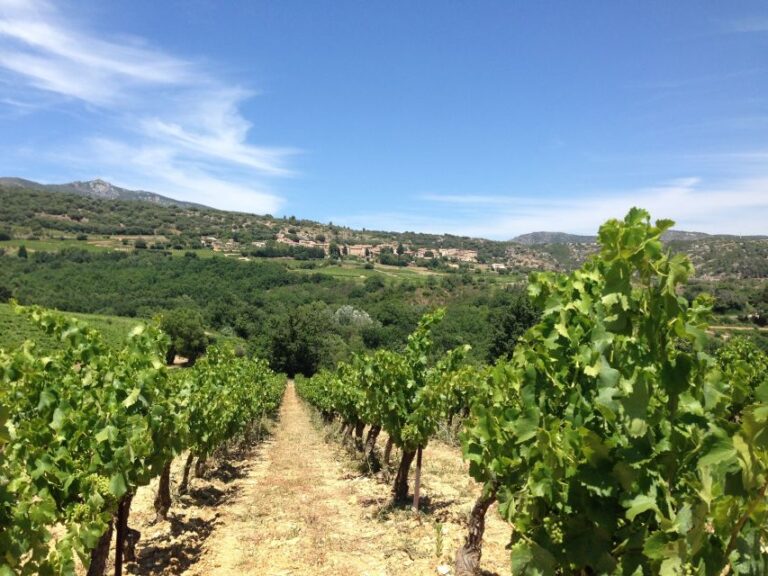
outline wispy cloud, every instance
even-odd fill
[[[677,222],[677,228],[713,233],[752,234],[768,234],[768,177],[711,184],[697,177],[686,177],[647,187],[625,190],[613,190],[587,195],[570,195],[564,190],[562,194],[542,196],[424,195],[418,197],[424,204],[420,212],[413,214],[390,213],[385,215],[363,214],[333,217],[333,221],[351,225],[400,230],[415,230],[499,239],[506,239],[531,231],[561,231],[586,234],[594,234],[601,223],[610,218],[621,218],[633,205],[647,208],[654,218],[671,218]],[[435,210],[437,203],[443,207]]]
[[[89,152],[85,158],[61,157],[66,161],[77,164],[85,168],[94,161],[104,170],[102,176],[120,186],[149,190],[171,197],[178,196],[179,189],[185,191],[185,198],[200,203],[225,209],[276,214],[284,201],[266,188],[260,188],[251,181],[246,184],[232,178],[224,178],[217,174],[216,167],[204,165],[197,161],[180,158],[172,148],[151,144],[135,146],[104,138],[92,138],[85,149]]]
[[[192,64],[142,45],[138,39],[124,39],[132,44],[110,42],[74,28],[63,19],[52,5],[42,0],[28,0],[24,2],[13,0],[0,0],[0,35],[2,50],[0,54],[0,66],[25,78],[35,87],[98,105],[109,105],[130,98],[132,88],[152,86],[192,86],[204,79],[195,73]]]
[[[0,99],[8,106],[28,110],[41,105],[40,94],[52,95],[65,102],[81,104],[100,116],[98,139],[84,137],[75,153],[91,163],[90,175],[106,173],[118,165],[124,185],[154,188],[176,197],[202,202],[206,198],[218,206],[258,212],[277,211],[282,199],[268,191],[267,178],[291,175],[287,162],[297,149],[254,145],[250,141],[251,123],[240,113],[243,102],[254,95],[252,91],[228,84],[198,63],[169,54],[137,38],[122,38],[117,42],[71,24],[51,3],[41,0],[0,0]],[[103,150],[120,151],[120,156],[107,157]],[[63,151],[47,150],[54,157]],[[105,125],[112,131],[105,139]]]

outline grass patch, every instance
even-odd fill
[[[9,349],[17,347],[27,340],[34,341],[41,350],[48,351],[58,348],[58,342],[39,328],[25,315],[15,313],[10,304],[0,304],[0,348]],[[142,323],[141,319],[66,312],[64,315],[68,317],[74,317],[86,323],[100,332],[109,345],[116,346],[124,342],[131,329]]]
[[[73,239],[60,240],[56,239],[34,240],[12,239],[14,240],[0,241],[0,248],[5,249],[7,252],[16,253],[20,245],[24,245],[29,252],[57,252],[67,248],[72,248],[84,250],[92,252],[104,252],[112,249],[109,247],[92,244],[86,241],[80,241]]]
[[[10,304],[0,303],[0,349],[8,350],[18,347],[27,340],[34,341],[41,351],[51,351],[59,348],[59,343],[55,338],[48,335],[23,314],[16,314]],[[148,319],[69,312],[60,312],[64,316],[77,318],[100,332],[109,346],[119,347],[124,343],[129,333],[135,326],[148,323]],[[215,333],[211,334],[217,343],[233,346],[244,346],[245,341],[239,337]]]

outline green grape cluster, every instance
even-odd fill
[[[91,507],[86,503],[83,502],[75,504],[72,508],[71,515],[71,519],[76,522],[81,522],[88,518],[92,514]]]
[[[114,497],[111,492],[110,487],[109,479],[104,476],[96,474],[91,474],[87,480],[87,485],[89,485],[92,491],[99,495],[106,502],[112,501]]]
[[[550,516],[544,518],[543,522],[543,526],[554,544],[562,544],[564,537],[562,521],[557,518]]]

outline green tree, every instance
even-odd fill
[[[527,295],[521,290],[499,292],[493,299],[489,316],[489,322],[491,329],[491,334],[487,358],[490,363],[501,357],[511,357],[517,342],[524,332],[538,320],[539,312],[532,304]]]
[[[205,330],[201,314],[195,310],[184,308],[179,308],[168,311],[161,316],[160,328],[169,336],[171,341],[166,356],[168,364],[173,363],[174,357],[178,355],[185,357],[192,365],[205,351],[209,342]]]
[[[24,244],[20,245],[18,249],[17,254],[18,257],[23,259],[27,259],[28,255],[27,249],[26,248]]]
[[[365,279],[364,284],[365,290],[368,292],[375,292],[385,287],[385,283],[383,279],[380,275],[376,274],[369,277]]]
[[[311,376],[324,364],[333,366],[343,353],[340,349],[344,345],[333,331],[333,318],[326,306],[318,301],[312,304],[300,306],[273,320],[269,330],[269,341],[267,347],[267,353],[270,365],[273,370],[285,373],[292,377],[297,374]]]

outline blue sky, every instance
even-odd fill
[[[102,178],[128,188],[145,189],[226,209],[295,216],[363,228],[444,232],[503,239],[536,229],[594,233],[600,222],[640,204],[657,217],[672,217],[682,229],[743,234],[768,234],[768,4],[748,1],[507,2],[213,1],[0,0],[0,173],[51,183]]]

